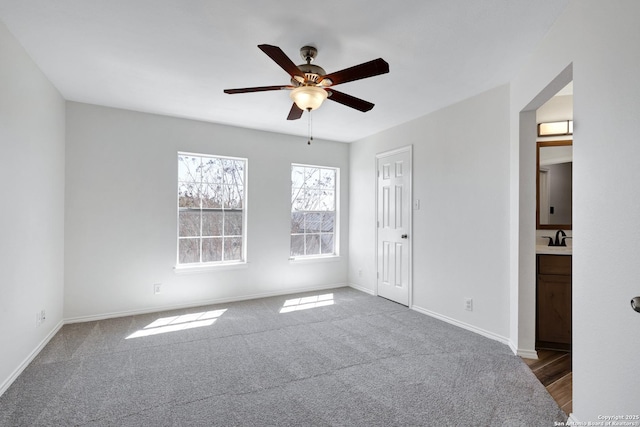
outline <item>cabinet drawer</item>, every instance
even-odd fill
[[[538,255],[538,274],[565,275],[571,275],[571,263],[572,257],[568,255]]]

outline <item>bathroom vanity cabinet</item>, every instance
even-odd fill
[[[572,324],[572,280],[571,271],[572,255],[558,255],[538,254],[537,259],[536,322],[536,348],[571,350]]]

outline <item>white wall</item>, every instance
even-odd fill
[[[571,64],[574,84],[573,303],[573,419],[583,422],[598,421],[598,415],[629,415],[638,413],[640,397],[636,376],[640,351],[640,315],[630,308],[630,298],[640,294],[640,261],[638,257],[640,205],[637,188],[640,177],[639,115],[640,111],[640,49],[640,27],[636,24],[640,11],[640,3],[629,0],[617,0],[604,3],[596,0],[576,0],[571,2],[526,66],[511,85],[512,155],[514,189],[522,190],[512,200],[512,293],[519,298],[520,313],[512,317],[511,326],[521,346],[532,340],[530,307],[523,306],[533,292],[535,273],[532,268],[534,256],[533,227],[529,214],[535,209],[534,182],[535,149],[531,152],[522,129],[531,123],[521,121],[529,116],[520,112],[539,106],[539,93],[546,92],[547,86]]]
[[[65,289],[64,312],[67,320],[82,320],[132,312],[153,311],[160,308],[182,306],[344,285],[347,278],[349,153],[347,144],[316,140],[309,147],[305,138],[249,130],[213,124],[69,102],[67,108]],[[188,274],[176,273],[177,151],[244,157],[248,158],[248,263],[245,267],[220,269]],[[289,262],[290,198],[290,166],[292,162],[339,167],[341,171],[341,251],[344,255],[338,259],[324,262]],[[153,283],[162,283],[162,293],[153,295]]]
[[[2,205],[0,212],[0,348],[0,395],[15,378],[47,336],[56,331],[62,320],[64,221],[64,165],[65,143],[64,100],[43,75],[2,23],[0,23],[0,133],[0,198]],[[36,311],[46,310],[46,321],[36,328]]]
[[[420,199],[420,210],[413,210],[413,304],[415,309],[442,317],[505,341],[509,335],[509,292],[508,273],[509,257],[509,87],[501,86],[411,122],[351,144],[351,156],[349,280],[354,286],[375,292],[375,154],[406,145],[413,145],[413,199]],[[474,310],[470,312],[464,310],[464,298],[474,298]]]
[[[536,111],[536,123],[551,122],[569,120],[573,120],[573,95],[562,95],[560,96],[555,96],[548,101],[538,109]],[[540,140],[571,139],[571,135],[567,136],[553,137],[537,137]]]

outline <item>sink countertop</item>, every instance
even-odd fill
[[[572,255],[572,246],[556,246],[540,245],[536,245],[536,254],[564,255]]]

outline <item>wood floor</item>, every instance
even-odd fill
[[[564,352],[549,350],[538,350],[538,360],[522,358],[525,362],[554,399],[563,411],[568,415],[572,412],[572,360],[570,352]]]

